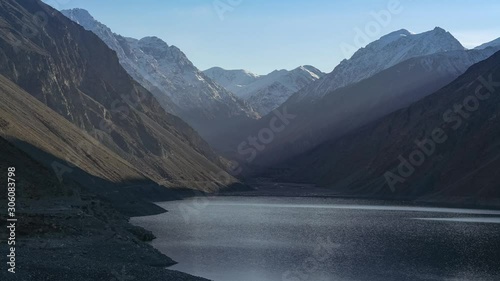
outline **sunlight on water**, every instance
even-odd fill
[[[328,209],[362,210],[389,211],[423,212],[444,213],[471,214],[496,215],[500,215],[500,211],[492,210],[467,209],[449,208],[422,207],[400,206],[355,205],[330,205],[314,204],[315,205],[308,204],[262,204],[240,203],[219,203],[215,202],[209,204],[217,206],[250,207],[260,208],[258,207],[273,208],[305,208]]]
[[[473,217],[475,218],[415,218],[415,220],[437,221],[448,222],[457,222],[476,223],[487,223],[500,224],[500,218],[491,217],[487,217],[483,218]]]
[[[172,269],[218,281],[345,281],[456,280],[495,281],[500,271],[497,265],[500,255],[495,249],[500,248],[500,211],[426,207],[369,205],[367,201],[320,198],[215,197],[211,198],[197,198],[181,201],[159,203],[168,213],[148,217],[132,218],[132,222],[153,231],[157,238],[152,245],[178,262]],[[475,223],[449,223],[454,221]],[[488,218],[484,215],[499,216]],[[456,218],[458,213],[464,218]],[[466,268],[466,272],[456,275]]]

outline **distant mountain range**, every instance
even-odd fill
[[[244,70],[226,70],[216,67],[204,71],[205,74],[240,98],[247,101],[257,112],[263,116],[269,113],[285,102],[290,96],[306,86],[326,75],[312,66],[301,66],[291,71],[283,70],[277,70],[265,75],[260,76]]]
[[[197,69],[181,50],[174,46],[170,46],[157,37],[147,37],[140,39],[129,38],[113,33],[108,27],[94,19],[85,9],[73,9],[60,11],[69,18],[95,34],[117,53],[120,63],[131,76],[154,95],[165,110],[180,117],[193,127],[208,141],[216,146],[223,143],[229,138],[233,136],[236,128],[258,118],[258,114],[249,106],[238,98],[232,93],[215,83],[202,72]]]

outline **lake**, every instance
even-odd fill
[[[213,197],[161,203],[157,204],[170,212],[155,216],[132,218],[131,222],[153,231],[158,238],[152,242],[153,246],[178,262],[172,269],[217,281],[324,281],[365,280],[369,281],[408,280],[500,280],[500,211],[418,207],[386,205],[380,202],[316,198],[250,197]]]

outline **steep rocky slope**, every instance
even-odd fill
[[[337,138],[398,109],[402,108],[431,94],[452,81],[465,72],[470,66],[491,56],[495,51],[494,47],[483,50],[474,50],[446,52],[410,59],[383,71],[365,80],[329,93],[318,102],[314,103],[295,104],[283,105],[281,111],[286,107],[287,112],[296,116],[285,129],[277,134],[272,144],[268,145],[266,152],[261,156],[261,163],[275,163],[288,157],[304,152],[325,141]],[[272,116],[268,116],[261,121],[267,123]]]
[[[165,186],[194,188],[206,190],[215,190],[237,181],[223,172],[219,158],[191,127],[177,117],[166,113],[150,92],[135,82],[120,65],[116,53],[111,50],[94,34],[87,31],[58,12],[37,0],[18,1],[9,0],[0,2],[0,73],[56,112],[86,132],[131,165],[140,168],[147,177]]]
[[[444,52],[453,51],[461,51],[465,50],[461,43],[448,32],[441,28],[437,27],[433,30],[418,34],[414,34],[404,29],[390,33],[360,49],[349,59],[343,61],[331,72],[315,83],[313,83],[295,95],[296,99],[289,101],[302,100],[306,102],[317,101],[322,97],[335,90],[363,80],[400,63],[412,58]]]
[[[456,200],[469,203],[486,202],[500,198],[500,178],[497,171],[500,157],[500,133],[498,128],[500,104],[500,52],[490,58],[471,67],[466,73],[435,93],[405,108],[391,114],[344,137],[324,144],[289,163],[293,170],[289,177],[314,182],[334,188],[342,194],[372,196],[439,199],[449,202]]]
[[[86,10],[78,9],[61,11],[66,16],[97,35],[113,50],[117,53],[120,63],[131,76],[154,95],[165,110],[179,116],[193,127],[208,141],[213,145],[217,147],[231,138],[238,126],[243,125],[259,117],[249,106],[206,76],[203,72],[199,71],[181,50],[174,46],[170,46],[162,40],[156,37],[146,37],[141,39],[127,38],[114,33],[106,26],[93,18]]]
[[[129,163],[91,137],[86,133],[23,90],[5,77],[0,74],[0,135],[27,151],[33,151],[32,156],[52,169],[58,172],[60,177],[64,177],[75,166],[91,175],[116,183],[136,180],[141,181],[146,181],[147,177]],[[41,155],[34,154],[34,149],[38,149],[52,155],[54,159],[46,159]]]
[[[278,112],[286,112],[296,117],[282,130],[275,134],[272,143],[266,144],[265,153],[259,153],[257,161],[252,161],[253,165],[266,166],[273,165],[303,152],[335,136],[340,136],[364,124],[400,108],[429,94],[450,82],[464,72],[470,66],[494,53],[494,50],[482,50],[468,51],[448,32],[440,28],[419,34],[413,34],[404,29],[388,34],[360,49],[348,60],[344,60],[330,73],[304,87],[292,96],[278,108]],[[249,128],[247,135],[257,135],[262,128],[269,127],[270,122],[275,118],[275,114],[268,114],[255,125]],[[253,148],[241,147],[240,152],[248,152]]]

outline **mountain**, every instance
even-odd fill
[[[7,141],[5,138],[0,137],[0,151],[2,156],[2,160],[0,163],[0,168],[5,171],[12,167],[29,171],[29,174],[24,172],[18,173],[16,177],[17,181],[17,198],[30,199],[54,198],[71,195],[72,189],[62,184],[58,179],[56,174]],[[7,200],[7,194],[5,191],[0,194],[0,200]],[[7,173],[0,176],[2,181],[7,182]]]
[[[112,182],[125,182],[129,180],[147,180],[146,176],[129,163],[93,138],[88,134],[64,118],[8,79],[0,74],[0,136],[14,143],[40,162],[60,172],[59,176],[64,176],[65,172],[76,166],[91,175]],[[55,159],[47,159],[35,150],[40,150],[52,155]],[[60,158],[59,162],[53,161]]]
[[[328,94],[315,103],[307,103],[286,107],[287,102],[278,111],[286,111],[296,117],[287,127],[276,135],[272,144],[267,145],[265,154],[260,155],[258,162],[263,165],[275,164],[294,155],[300,154],[326,141],[340,137],[358,128],[421,99],[445,86],[462,74],[472,65],[486,59],[495,53],[494,47],[483,50],[472,50],[444,52],[410,59],[385,70],[369,78],[349,86],[338,89]],[[272,115],[262,119],[261,126],[272,119]]]
[[[93,32],[106,43],[109,47],[117,53],[120,63],[131,76],[154,95],[165,110],[182,118],[200,133],[207,141],[218,146],[233,134],[237,127],[259,117],[248,105],[241,101],[230,92],[214,82],[202,72],[198,70],[180,49],[174,46],[170,46],[162,40],[156,37],[146,37],[141,39],[127,38],[114,33],[106,26],[93,18],[85,9],[73,9],[60,11],[65,15],[88,30]]]
[[[259,76],[244,70],[226,70],[217,67],[204,71],[206,75],[227,89],[246,101],[262,116],[267,114],[281,105],[293,94],[309,84],[321,78],[324,74],[319,70],[311,66],[301,66],[291,71],[283,70],[277,70],[267,75]]]
[[[220,158],[198,134],[178,117],[167,114],[150,92],[133,80],[120,64],[116,54],[94,34],[87,31],[50,7],[37,0],[19,1],[8,0],[0,2],[0,16],[3,27],[0,31],[0,74],[26,92],[85,132],[115,155],[116,161],[108,162],[104,159],[99,160],[100,151],[86,153],[83,147],[79,149],[90,161],[105,165],[124,164],[99,171],[98,175],[107,178],[112,176],[121,181],[144,177],[167,187],[185,187],[209,191],[219,189],[237,181],[226,173]],[[28,131],[24,141],[43,150],[59,140],[64,133],[55,131],[50,135],[40,138]],[[45,112],[40,112],[27,117],[26,123],[44,122]],[[78,138],[67,140],[72,147],[79,147]],[[13,114],[5,121],[15,125],[17,115]],[[70,156],[61,151],[59,155],[63,160]],[[44,15],[45,23],[39,23],[39,14]],[[107,175],[107,170],[114,171],[118,175]],[[26,107],[16,114],[25,114]],[[141,173],[137,172],[135,167],[140,167]],[[30,33],[22,32],[29,29]],[[88,167],[93,170],[98,167]]]
[[[412,58],[448,51],[465,50],[461,43],[448,32],[441,28],[437,27],[430,31],[419,34],[414,34],[404,29],[390,33],[371,43],[357,51],[350,59],[342,61],[332,72],[326,75],[318,81],[309,85],[295,95],[293,101],[305,99],[308,101],[314,100],[318,100],[326,94],[335,90],[352,84],[358,82],[395,65]]]
[[[489,47],[496,47],[500,46],[500,38],[497,39],[492,41],[481,45],[475,48],[476,49],[485,49]]]
[[[129,218],[113,209],[107,202],[99,200],[94,194],[83,191],[81,187],[73,182],[61,182],[58,173],[37,161],[4,138],[0,137],[0,154],[2,158],[0,169],[6,173],[0,174],[0,181],[7,182],[7,172],[11,167],[15,168],[11,179],[15,179],[16,217],[21,223],[16,226],[16,240],[22,240],[23,251],[30,257],[23,261],[22,269],[13,274],[6,271],[0,273],[2,280],[24,281],[29,280],[68,280],[68,276],[74,276],[70,280],[103,280],[103,275],[105,280],[117,280],[123,278],[118,272],[127,272],[129,276],[143,280],[178,280],[207,281],[204,279],[165,269],[176,263],[170,258],[163,255],[146,242],[154,238],[153,233],[128,223]],[[8,232],[1,232],[0,237],[2,251],[8,251],[7,246]],[[0,89],[8,91],[20,89],[10,88],[4,78],[0,78]],[[0,202],[7,204],[7,192],[1,192]],[[47,261],[47,245],[59,245],[50,249],[51,260]],[[0,213],[0,220],[7,222],[7,211]],[[30,100],[30,95],[19,90],[24,99]],[[90,246],[94,255],[87,255]],[[64,119],[53,112],[55,118]],[[40,236],[43,236],[43,243],[40,243]],[[128,253],[127,257],[122,256],[124,252]],[[119,239],[109,239],[115,237]]]
[[[427,55],[416,56],[406,60],[353,84],[339,88],[321,97],[315,102],[308,102],[300,99],[300,93],[327,78],[321,79],[306,87],[293,96],[279,108],[279,111],[285,111],[297,116],[285,129],[275,136],[272,143],[266,146],[266,153],[259,156],[258,164],[267,165],[274,165],[294,155],[300,154],[324,142],[341,136],[347,133],[427,96],[448,84],[466,71],[470,66],[491,56],[500,48],[490,48],[483,50],[467,50],[457,47],[462,50],[440,52]],[[371,49],[375,46],[384,46],[395,40],[393,36],[398,33],[392,33],[369,45]],[[418,38],[435,38],[443,31],[438,29],[416,37]],[[269,123],[273,116],[269,115],[262,119],[259,123],[261,127]],[[416,40],[416,48],[405,44],[404,50],[420,49],[421,40]],[[252,128],[254,133],[259,126]],[[448,37],[446,31],[443,36]]]
[[[242,69],[236,70],[228,70],[218,67],[214,67],[204,71],[205,75],[206,75],[214,81],[226,89],[242,98],[242,96],[238,94],[242,89],[253,83],[257,81],[261,76]]]
[[[500,199],[500,177],[497,171],[500,158],[500,131],[498,127],[500,103],[500,51],[491,57],[469,68],[467,72],[445,87],[408,107],[395,112],[346,136],[328,142],[289,162],[289,167],[293,167],[289,174],[292,181],[298,178],[334,188],[341,194],[405,198],[423,198],[430,200],[454,201],[471,204]]]

